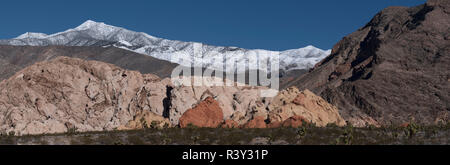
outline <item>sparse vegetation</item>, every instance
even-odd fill
[[[77,132],[77,128],[75,127],[71,127],[73,128],[68,128],[67,133],[69,135],[76,134]]]
[[[186,128],[177,128],[155,129],[148,128],[140,130],[121,131],[73,133],[71,130],[64,134],[42,135],[10,136],[11,132],[7,135],[0,136],[0,144],[82,144],[93,145],[97,144],[104,145],[160,145],[183,144],[189,145],[194,144],[207,145],[205,144],[222,145],[272,144],[313,145],[325,145],[329,144],[348,145],[362,145],[385,144],[391,145],[406,144],[450,144],[450,125],[446,124],[442,124],[434,126],[422,126],[411,122],[407,127],[390,126],[378,128],[372,127],[357,128],[350,125],[343,127],[339,127],[331,125],[324,127],[316,127],[310,124],[306,124],[298,128],[279,128],[257,129],[248,129],[234,128],[230,129],[212,128],[200,128],[193,126]]]
[[[351,145],[353,140],[353,134],[354,130],[353,126],[349,123],[348,122],[346,127],[344,127],[344,131],[342,135],[336,140],[337,144],[340,144]]]
[[[306,128],[305,127],[302,127],[298,128],[298,129],[297,133],[300,138],[304,137],[306,134]]]
[[[420,126],[412,122],[410,123],[409,123],[407,127],[406,126],[404,131],[406,136],[410,138],[411,138],[419,131],[420,127]]]

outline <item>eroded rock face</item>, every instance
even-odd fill
[[[183,114],[186,110],[191,109],[195,105],[203,100],[208,97],[214,97],[218,103],[223,112],[224,120],[231,119],[235,113],[246,115],[247,111],[255,106],[260,105],[256,102],[260,99],[260,89],[267,89],[264,87],[236,86],[178,86],[174,86],[170,93],[171,102],[170,111],[169,109],[170,120],[174,125],[178,124],[179,119]],[[238,123],[243,124],[243,121]]]
[[[53,60],[35,64],[17,73],[7,80],[0,82],[0,132],[4,133],[13,132],[17,135],[55,133],[62,133],[75,130],[80,132],[93,131],[123,130],[149,128],[159,128],[175,126],[187,127],[190,123],[198,127],[251,128],[280,127],[288,119],[294,125],[299,121],[295,116],[302,116],[307,121],[313,122],[320,126],[326,125],[326,123],[335,123],[339,125],[343,122],[338,113],[336,108],[328,104],[323,100],[308,91],[301,92],[294,88],[283,91],[275,98],[260,98],[260,91],[266,87],[232,86],[199,86],[190,87],[173,85],[170,79],[161,80],[156,76],[122,69],[110,64],[65,57],[58,57]]]
[[[137,113],[145,110],[152,111],[157,114],[161,114],[163,109],[161,104],[151,104],[152,101],[159,102],[166,94],[158,89],[158,85],[152,84],[159,81],[159,77],[152,75],[143,75],[137,72],[125,70],[110,64],[94,61],[86,61],[78,59],[63,57],[59,57],[51,61],[35,64],[17,73],[7,80],[0,83],[0,132],[14,132],[19,135],[26,134],[59,133],[67,131],[69,126],[78,131],[97,131],[112,130],[133,120]]]
[[[223,113],[221,108],[220,107],[218,102],[211,97],[207,97],[204,101],[201,102],[193,108],[188,110],[184,113],[183,114],[179,120],[179,124],[181,128],[185,128],[192,124],[193,126],[202,127],[216,128],[220,126],[220,125],[223,121]]]
[[[167,118],[171,120],[169,125],[178,125],[179,119],[184,112],[208,97],[216,97],[217,103],[223,114],[220,123],[225,119],[230,119],[233,113],[241,112],[245,115],[248,110],[259,98],[258,87],[235,86],[231,87],[177,87],[171,84],[171,79],[160,80],[157,76],[130,71],[119,68],[113,65],[95,61],[85,61],[80,59],[64,57],[58,57],[53,60],[35,64],[17,73],[11,78],[0,83],[0,114],[0,120],[1,124],[0,131],[5,132],[14,132],[19,135],[26,134],[57,133],[65,132],[70,129],[82,132],[89,131],[101,131],[117,129],[139,129],[149,125],[154,121],[165,125]]]
[[[338,109],[334,106],[328,103],[320,97],[307,90],[300,92],[296,87],[291,87],[279,93],[279,95],[274,98],[269,106],[269,112],[268,117],[269,121],[274,122],[283,122],[290,118],[294,116],[302,116],[306,121],[314,123],[318,126],[325,126],[330,123],[334,123],[340,126],[344,126],[346,124],[344,119],[339,115]]]
[[[274,98],[261,98],[254,104],[253,108],[249,108],[245,114],[237,112],[233,115],[232,120],[236,121],[243,128],[266,128],[289,127],[297,127],[301,126],[303,122],[313,123],[317,126],[322,127],[333,123],[339,126],[344,126],[346,123],[344,119],[339,115],[338,109],[334,106],[328,103],[320,97],[307,90],[303,91],[299,91],[295,86],[282,91]]]

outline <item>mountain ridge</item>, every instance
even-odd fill
[[[49,35],[41,33],[34,33],[28,32],[12,39],[0,40],[0,44],[21,46],[25,45],[36,46],[48,46],[52,45],[73,46],[98,46],[107,47],[112,46],[151,56],[163,60],[179,64],[185,66],[190,66],[191,62],[196,61],[201,61],[201,63],[192,66],[217,70],[223,70],[227,60],[235,60],[230,57],[236,58],[240,61],[254,61],[248,58],[248,54],[276,54],[280,55],[280,68],[285,71],[311,68],[318,62],[330,54],[330,50],[323,50],[310,45],[303,48],[286,50],[287,51],[274,51],[259,49],[246,49],[228,46],[215,46],[194,42],[186,42],[175,40],[169,40],[152,36],[143,32],[137,32],[95,21],[88,20],[75,28]],[[200,45],[200,58],[193,50],[195,45]],[[256,64],[251,63],[247,70],[253,69],[257,68]],[[229,72],[236,67],[225,67]],[[225,60],[216,60],[221,58]]]

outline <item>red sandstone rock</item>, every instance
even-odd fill
[[[262,116],[258,116],[248,122],[241,127],[245,128],[267,128],[267,124],[265,122],[265,118]]]
[[[301,105],[304,106],[305,104],[305,102],[306,96],[302,94],[300,94],[291,102],[297,105]]]
[[[282,126],[285,127],[291,127],[295,128],[300,127],[303,125],[303,122],[307,122],[304,117],[300,116],[293,116],[289,118],[282,123]]]
[[[305,120],[314,123],[318,126],[323,127],[330,123],[335,123],[340,126],[344,126],[346,124],[344,119],[340,116],[339,111],[336,107],[330,104],[325,100],[319,96],[306,89],[303,91],[299,91],[296,87],[292,87],[287,89],[280,92],[270,103],[268,107],[269,112],[268,117],[269,121],[274,122],[283,122],[294,116],[301,116]]]
[[[276,121],[270,123],[266,126],[269,128],[278,128],[282,126],[282,122]]]
[[[238,128],[239,127],[238,123],[232,120],[225,120],[223,124],[222,123],[222,128]]]
[[[218,102],[211,97],[208,97],[203,101],[193,108],[188,110],[183,114],[179,120],[179,124],[181,128],[186,128],[190,123],[194,126],[201,127],[206,127],[215,128],[219,126],[222,122],[223,120],[223,114],[222,110],[219,105]]]

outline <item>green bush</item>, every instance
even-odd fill
[[[151,124],[151,126],[149,127],[154,128],[158,128],[158,122],[156,121],[152,121]]]
[[[299,129],[298,127],[297,133],[299,137],[303,137],[307,135],[306,134],[307,132],[305,127],[300,127]]]
[[[77,128],[75,127],[71,127],[73,128],[68,128],[66,133],[69,135],[72,135],[77,133]]]
[[[405,136],[410,137],[408,138],[412,138],[420,129],[420,126],[417,124],[413,122],[412,121],[409,125],[408,123],[408,126],[404,128]]]
[[[351,145],[353,140],[354,127],[349,123],[347,123],[347,125],[344,129],[344,131],[342,135],[337,140],[337,144],[342,144],[340,143],[347,145]]]

